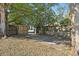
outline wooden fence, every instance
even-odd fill
[[[28,26],[24,25],[10,25],[8,26],[7,35],[11,36],[9,35],[26,35],[28,31]]]
[[[18,27],[18,34],[21,35],[26,35],[28,32],[28,26],[26,25],[20,25],[16,26]]]
[[[8,25],[7,32],[8,37],[9,36],[13,35],[17,35],[18,34],[17,30],[18,32],[17,27],[16,25]]]

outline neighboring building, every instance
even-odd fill
[[[35,27],[30,25],[29,27],[28,34],[36,34],[36,28]]]

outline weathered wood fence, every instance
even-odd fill
[[[8,25],[7,35],[9,36],[14,35],[26,35],[28,31],[28,26],[26,25]]]

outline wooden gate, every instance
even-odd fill
[[[8,25],[7,32],[8,37],[9,36],[16,35],[18,34],[18,30],[16,25]]]
[[[28,32],[28,26],[26,25],[18,25],[18,34],[21,35],[26,35]]]

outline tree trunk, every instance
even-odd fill
[[[74,48],[75,44],[75,30],[74,25],[75,21],[74,23],[75,15],[76,14],[72,14],[72,20],[71,18],[72,22],[72,25],[71,23],[72,28],[71,33],[71,43]]]
[[[36,27],[36,34],[39,34],[40,29],[38,28],[40,27]]]
[[[3,35],[2,39],[6,38],[6,24],[5,13],[4,4],[0,4],[0,8],[1,12],[0,10],[1,18],[1,24],[0,27],[1,25],[1,30]]]
[[[74,48],[75,44],[75,36],[74,38],[75,33],[74,30],[75,32],[74,25],[75,21],[74,23],[75,16],[75,12],[74,7],[75,9],[75,4],[70,4],[70,13],[71,25],[72,28],[71,33],[71,46],[73,46]]]
[[[71,14],[71,24],[72,28],[71,35],[71,44],[74,49],[74,54],[77,54],[78,43],[77,45],[78,41],[78,34],[75,26],[76,22],[75,24],[76,17],[74,16],[76,16],[76,12],[75,8],[77,7],[75,3],[74,4],[73,3],[71,7],[73,8],[70,9],[72,13]]]

